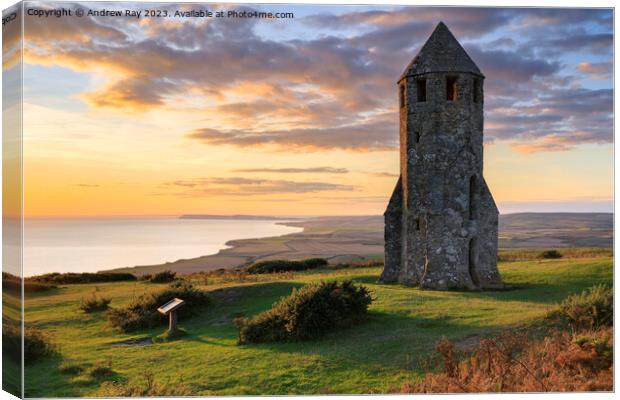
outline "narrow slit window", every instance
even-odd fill
[[[415,223],[415,228],[418,232],[420,229],[420,219],[418,218],[416,218]]]
[[[475,175],[472,175],[470,179],[469,186],[469,220],[475,220],[477,212],[476,205],[477,180]]]
[[[470,276],[474,285],[478,287],[479,283],[478,276],[476,270],[477,269],[476,262],[476,246],[477,248],[476,238],[472,238],[469,243],[469,255],[468,259],[469,263],[468,267]]]
[[[414,131],[414,141],[415,143],[419,143],[420,138],[420,134],[419,131]]]
[[[473,102],[475,103],[479,103],[480,101],[480,80],[478,79],[474,79],[473,84]]]
[[[399,88],[399,96],[400,106],[401,108],[405,107],[405,87],[404,85],[400,85]]]
[[[425,102],[426,100],[426,79],[419,79],[416,81],[417,89],[417,101],[420,102]]]
[[[446,81],[446,92],[447,100],[450,101],[456,101],[457,99],[457,78],[453,77],[448,77]]]

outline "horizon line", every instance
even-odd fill
[[[132,214],[88,215],[51,215],[23,216],[23,220],[42,219],[97,219],[130,218],[180,218],[184,216],[202,216],[207,217],[211,216],[220,218],[225,217],[235,218],[246,217],[253,217],[281,219],[292,218],[314,218],[337,217],[370,217],[383,216],[383,213],[377,214],[312,214],[308,215],[298,214],[293,215],[261,214],[223,214],[201,213],[184,213],[180,214]],[[498,213],[501,216],[520,214],[614,214],[614,211],[599,211],[593,210],[591,211],[521,211],[502,213]],[[5,217],[2,219],[19,219],[19,217]]]

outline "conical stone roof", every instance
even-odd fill
[[[409,64],[399,79],[400,80],[408,76],[418,75],[433,72],[448,72],[471,73],[483,76],[479,69],[444,23],[440,22],[435,29],[418,54]]]

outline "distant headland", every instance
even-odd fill
[[[222,215],[200,214],[186,214],[179,217],[181,219],[204,219],[227,220],[258,220],[281,221],[286,221],[301,220],[304,218],[296,217],[282,217],[268,216],[246,215]]]

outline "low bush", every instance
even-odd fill
[[[239,327],[239,344],[281,341],[290,341],[311,339],[319,337],[331,331],[351,326],[363,320],[367,314],[367,309],[372,300],[370,295],[364,286],[357,286],[350,281],[342,282],[325,282],[318,284],[310,284],[298,289],[294,289],[291,295],[281,299],[273,305],[271,309],[250,319],[236,319],[236,323]]]
[[[268,260],[255,263],[247,268],[247,272],[254,274],[260,274],[291,271],[299,271],[318,268],[328,265],[328,261],[321,258],[312,258],[300,261],[280,260]]]
[[[150,281],[152,277],[152,275],[150,274],[146,274],[139,276],[138,280],[139,279],[141,281]]]
[[[2,277],[2,282],[3,290],[14,295],[21,295],[21,290],[22,280],[20,277],[7,273],[3,272]],[[30,281],[27,279],[23,281],[24,288],[24,292],[29,293],[33,293],[47,291],[56,288],[56,286],[52,284],[37,282]]]
[[[81,374],[84,370],[84,367],[81,365],[73,363],[64,363],[59,367],[59,371],[61,374],[72,375],[77,375]]]
[[[29,293],[43,292],[46,291],[57,288],[57,286],[56,285],[37,282],[33,282],[29,281],[25,280],[27,281],[24,281],[24,292]]]
[[[24,332],[24,360],[26,364],[33,363],[46,356],[56,352],[56,346],[52,344],[48,336],[36,329],[30,328],[26,328]],[[3,323],[2,336],[3,353],[15,362],[21,363],[21,328],[7,323]]]
[[[71,284],[96,283],[126,281],[134,281],[138,279],[131,273],[113,273],[101,272],[99,273],[50,273],[27,278],[26,281],[31,282],[39,282],[55,284]]]
[[[117,373],[112,369],[112,365],[111,360],[107,362],[96,365],[89,369],[88,375],[96,379],[101,379],[110,378]]]
[[[49,336],[38,330],[33,328],[26,328],[24,334],[24,355],[25,363],[29,363],[34,362],[46,356],[56,352],[57,348],[50,340]]]
[[[112,299],[104,297],[98,297],[94,292],[90,297],[86,298],[87,299],[82,298],[79,308],[86,313],[90,313],[94,312],[107,310]]]
[[[2,339],[3,355],[8,357],[15,362],[20,363],[21,361],[21,331],[20,327],[16,326],[5,321],[3,321],[2,332]]]
[[[176,297],[185,301],[185,305],[178,310],[179,318],[189,315],[197,309],[208,304],[210,299],[207,293],[197,289],[190,283],[184,280],[174,280],[165,290],[154,293],[146,293],[135,299],[131,303],[125,307],[119,308],[110,308],[106,314],[107,318],[111,325],[117,328],[123,332],[128,332],[137,330],[165,325],[167,321],[167,317],[158,312],[157,308]]]
[[[153,283],[169,283],[175,280],[176,276],[176,272],[172,272],[172,271],[167,270],[157,273],[156,273],[151,276],[149,281]]]
[[[557,259],[562,258],[562,254],[558,251],[556,250],[546,250],[541,253],[541,257],[545,259]]]
[[[533,340],[527,334],[508,332],[493,338],[482,339],[470,357],[460,361],[453,343],[445,339],[440,340],[435,347],[443,367],[440,372],[429,370],[421,382],[412,384],[405,383],[399,391],[407,393],[447,393],[520,392],[613,391],[613,374],[612,369],[613,357],[610,326],[603,329],[590,332],[587,338],[578,338],[567,332],[556,331],[542,340]]]
[[[328,265],[328,261],[326,259],[320,258],[310,258],[301,261],[307,269],[310,269],[324,267]]]
[[[601,284],[592,287],[584,291],[580,294],[574,294],[565,299],[560,306],[560,314],[568,320],[572,327],[577,329],[588,328],[597,328],[603,326],[611,326],[613,323],[613,288]]]
[[[331,264],[329,269],[347,269],[364,268],[383,267],[385,263],[381,260],[370,260],[366,261],[360,261],[343,263]]]

